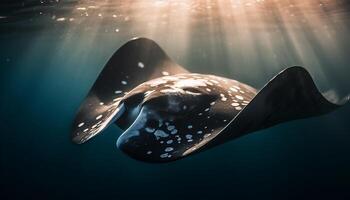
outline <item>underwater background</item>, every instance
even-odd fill
[[[250,134],[188,158],[165,164],[148,164],[131,159],[116,148],[116,140],[122,131],[116,126],[110,126],[100,135],[83,145],[74,145],[70,139],[71,123],[80,104],[109,58],[120,46],[133,37],[147,37],[156,41],[174,61],[194,72],[213,74],[235,79],[259,89],[271,78],[286,67],[298,65],[307,68],[321,91],[334,91],[342,97],[350,93],[350,2],[346,0],[200,0],[157,1],[145,0],[128,1],[108,0],[40,0],[4,0],[0,4],[0,199],[98,199],[306,199],[350,199],[350,104],[330,114],[312,118],[288,122]]]

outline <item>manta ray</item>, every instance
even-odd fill
[[[100,133],[113,123],[120,127],[123,131],[116,143],[117,147],[132,158],[146,162],[159,163],[177,160],[208,149],[252,132],[270,127],[279,123],[329,113],[349,101],[349,97],[336,101],[330,101],[323,94],[319,92],[310,75],[304,68],[298,66],[287,68],[273,77],[260,91],[248,85],[235,80],[214,75],[194,73],[188,71],[170,59],[158,44],[148,38],[137,38],[129,41],[117,50],[107,63],[83,101],[73,122],[72,141],[78,144],[84,143]]]

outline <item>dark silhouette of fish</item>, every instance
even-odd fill
[[[317,89],[309,73],[303,67],[290,67],[279,73],[273,78],[259,91],[243,83],[230,79],[213,75],[191,73],[172,61],[154,41],[144,38],[131,40],[121,47],[110,59],[94,84],[80,108],[73,124],[72,139],[75,143],[81,144],[87,141],[105,129],[110,123],[115,123],[124,131],[117,141],[117,147],[133,158],[148,162],[166,162],[179,159],[191,154],[204,150],[254,131],[266,128],[282,122],[324,114],[332,111],[348,101],[349,97],[337,102],[327,100]]]

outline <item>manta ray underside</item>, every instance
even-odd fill
[[[80,145],[100,133],[113,122],[124,131],[117,141],[117,147],[133,158],[148,162],[166,162],[176,160],[186,156],[209,148],[257,130],[269,127],[282,122],[324,114],[332,111],[349,101],[349,96],[337,102],[327,100],[318,90],[308,72],[303,67],[290,67],[279,73],[273,78],[259,91],[243,83],[234,80],[213,75],[191,73],[172,61],[166,54],[154,41],[144,38],[138,38],[130,41],[117,50],[105,66],[80,107],[73,123],[72,140]]]

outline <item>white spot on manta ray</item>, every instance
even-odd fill
[[[144,68],[145,67],[144,63],[140,62],[138,62],[138,67],[140,68]]]
[[[164,72],[163,70],[162,75],[166,76],[170,75],[169,72],[165,71]]]
[[[98,115],[96,118],[96,120],[103,118],[102,117],[102,115]]]
[[[145,128],[146,132],[152,133],[156,130],[153,128],[147,127]]]
[[[186,136],[185,134],[186,139],[192,139],[192,135],[191,134],[187,134]]]
[[[174,150],[175,149],[171,147],[167,147],[165,150],[165,152],[169,152]]]
[[[167,137],[170,135],[165,132],[161,130],[156,130],[154,133],[155,136],[158,137]]]
[[[161,158],[165,158],[169,156],[169,154],[167,153],[163,153],[165,154],[161,154],[160,157]]]
[[[230,90],[232,90],[233,92],[237,92],[239,91],[235,88],[231,87]]]
[[[83,122],[81,123],[80,124],[79,122],[78,127],[82,127],[85,123]]]
[[[241,97],[243,96],[237,95],[235,97],[240,100],[243,100],[245,98]]]
[[[227,101],[227,99],[224,94],[220,94],[222,102],[223,101]]]
[[[241,104],[237,103],[232,103],[231,105],[235,107],[239,106]]]
[[[169,139],[166,143],[168,144],[172,144],[173,142],[172,138],[170,141]]]
[[[172,130],[176,127],[174,125],[170,125],[166,128],[170,131]]]
[[[242,110],[242,107],[238,106],[239,107],[235,107],[236,110]]]
[[[120,82],[122,83],[120,84],[127,85],[127,81],[124,80]]]

